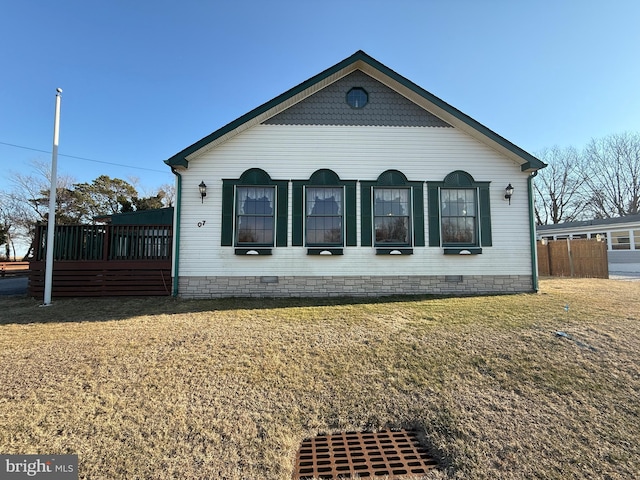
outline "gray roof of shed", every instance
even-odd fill
[[[547,225],[538,225],[536,228],[538,232],[542,232],[567,229],[583,229],[592,226],[608,226],[622,224],[634,224],[632,223],[640,224],[640,214],[636,215],[629,215],[621,217],[588,220],[584,221],[578,221]]]

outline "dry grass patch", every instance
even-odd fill
[[[419,428],[444,467],[426,478],[634,478],[640,471],[640,283],[600,280],[543,280],[541,294],[469,298],[400,298],[372,300],[326,300],[260,300],[185,301],[170,299],[73,299],[56,301],[51,307],[37,308],[38,301],[15,298],[0,299],[0,453],[78,453],[81,478],[173,478],[282,479],[291,477],[295,452],[302,439],[320,433],[393,427]],[[556,336],[557,331],[566,332],[571,338]]]

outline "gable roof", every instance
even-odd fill
[[[429,92],[384,65],[360,50],[351,56],[267,102],[201,139],[165,161],[171,167],[188,167],[189,158],[200,152],[210,149],[243,131],[270,118],[348,74],[356,70],[360,70],[385,84],[446,122],[470,135],[521,165],[521,170],[529,172],[544,168],[546,164]]]

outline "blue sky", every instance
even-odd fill
[[[593,1],[589,0],[521,1],[506,0],[282,1],[126,0],[97,1],[77,0],[4,1],[0,18],[0,91],[2,95],[0,110],[0,189],[7,189],[6,171],[29,172],[31,159],[50,161],[52,155],[5,144],[51,151],[56,87],[63,89],[58,171],[85,183],[102,174],[120,178],[139,177],[142,189],[151,190],[174,179],[163,160],[261,104],[362,49],[376,59],[531,153],[553,145],[582,147],[592,138],[625,131],[640,131],[640,2],[634,0]]]

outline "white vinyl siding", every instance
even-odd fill
[[[182,206],[180,232],[180,276],[257,275],[291,276],[302,275],[502,275],[531,275],[531,266],[527,177],[517,164],[469,136],[453,128],[308,126],[276,126],[260,125],[244,131],[230,140],[189,160],[189,168],[182,171]],[[248,258],[234,255],[233,247],[220,247],[222,180],[238,178],[249,168],[264,169],[272,178],[283,179],[309,178],[319,168],[331,169],[341,178],[374,182],[380,174],[390,168],[398,169],[412,181],[441,181],[453,170],[467,171],[476,181],[490,181],[493,246],[484,249],[482,254],[464,257],[444,255],[441,248],[417,247],[412,255],[404,257],[376,255],[373,247],[346,247],[341,257],[306,256],[306,247],[291,247],[291,182],[289,186],[289,247],[273,247],[273,255]],[[504,198],[504,188],[510,183],[516,188],[510,206]],[[197,186],[204,180],[209,188],[203,204]],[[360,230],[360,189],[357,187],[358,225]],[[428,206],[425,187],[423,205]]]

